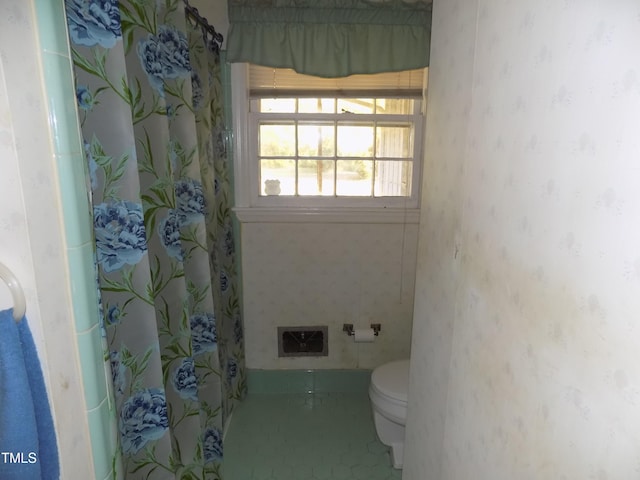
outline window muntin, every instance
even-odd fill
[[[258,198],[268,200],[273,197],[318,198],[338,197],[371,199],[392,198],[405,199],[414,197],[413,175],[416,156],[416,132],[420,125],[420,100],[411,98],[379,98],[341,97],[331,98],[288,97],[284,98],[252,98],[250,116],[256,130]]]

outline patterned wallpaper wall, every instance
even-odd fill
[[[340,368],[372,368],[389,360],[408,357],[412,316],[417,236],[417,225],[387,224],[263,223],[244,223],[242,227],[243,288],[247,367],[257,369]],[[328,325],[329,355],[325,357],[278,358],[277,326]],[[353,323],[356,328],[366,328],[372,323],[382,323],[382,332],[374,343],[356,343],[342,331],[342,323]]]
[[[514,2],[510,0],[452,0],[435,2],[429,100],[426,180],[418,259],[405,480],[508,479],[627,479],[640,477],[640,364],[638,360],[640,301],[640,72],[640,3],[631,0]]]

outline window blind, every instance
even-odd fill
[[[249,81],[250,95],[254,97],[271,98],[293,96],[306,96],[310,97],[323,96],[356,96],[365,95],[369,97],[376,96],[399,97],[420,97],[426,85],[426,68],[366,75],[353,75],[345,77],[327,78],[297,73],[293,69],[268,67],[251,64],[249,68]]]

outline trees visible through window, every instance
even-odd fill
[[[291,97],[287,98],[256,98],[251,101],[251,114],[256,132],[259,187],[259,196],[322,197],[411,197],[413,192],[413,180],[416,151],[416,127],[420,119],[420,101],[412,98],[375,98],[343,97],[323,98]]]

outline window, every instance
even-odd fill
[[[252,133],[251,138],[256,138],[257,159],[259,180],[259,196],[322,197],[353,197],[368,198],[391,197],[411,198],[413,190],[413,176],[415,125],[419,118],[419,102],[413,99],[391,98],[320,98],[293,97],[270,99],[255,99],[251,101]]]
[[[423,126],[422,106],[423,70],[379,75],[357,75],[343,79],[327,79],[296,74],[290,70],[251,66],[248,85],[245,90],[245,101],[249,102],[245,127],[246,141],[237,145],[246,148],[248,155],[238,155],[244,164],[235,174],[247,174],[248,180],[236,182],[236,190],[244,188],[245,207],[382,208],[418,208]],[[242,120],[235,119],[236,128],[241,127]]]

